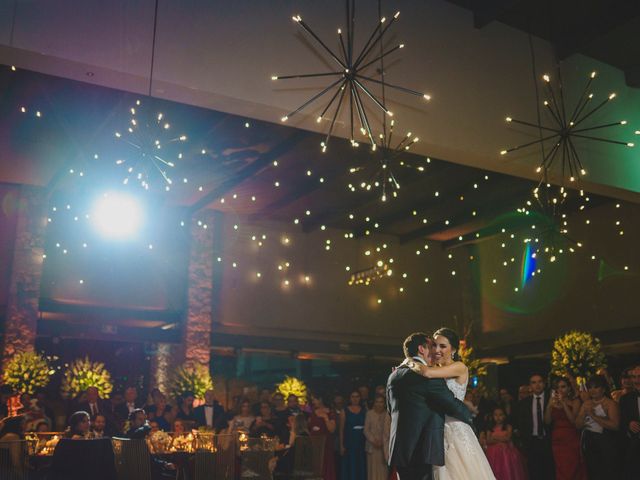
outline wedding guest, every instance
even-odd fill
[[[640,457],[640,365],[634,367],[628,372],[633,386],[633,390],[624,395],[620,399],[621,429],[623,434],[624,448],[624,478],[636,478],[640,477],[640,468],[638,460]]]
[[[101,413],[97,413],[93,418],[91,425],[92,438],[108,438],[112,436],[110,432],[108,432],[107,425],[107,420],[105,415]]]
[[[124,395],[124,401],[118,405],[114,408],[114,412],[120,422],[124,422],[134,410],[141,408],[142,406],[141,402],[138,399],[138,393],[136,388],[132,386],[125,388]]]
[[[531,389],[529,385],[521,385],[518,389],[518,403],[526,398],[527,398],[532,394]]]
[[[193,405],[195,400],[195,394],[189,391],[185,391],[177,398],[178,406],[178,411],[175,419],[179,419],[189,423],[195,425],[196,421]]]
[[[8,456],[11,462],[11,470],[22,470],[23,463],[22,460],[22,446],[20,442],[24,437],[25,419],[23,415],[3,418],[0,422],[0,452],[3,450],[8,450]],[[0,470],[0,475],[7,473]]]
[[[587,385],[589,399],[584,402],[576,418],[576,424],[578,428],[583,428],[583,450],[589,479],[619,478],[619,458],[617,452],[616,432],[619,430],[620,416],[618,404],[606,396],[608,383],[604,377],[596,375],[588,380]]]
[[[311,402],[312,410],[308,420],[308,427],[311,436],[323,436],[325,445],[324,449],[323,472],[322,478],[325,480],[336,480],[335,462],[334,455],[334,435],[337,426],[335,414],[328,408],[324,399],[321,394],[316,393],[311,394]]]
[[[173,423],[172,432],[177,436],[184,435],[186,431],[185,425],[184,424],[182,420],[178,419],[176,419]]]
[[[255,420],[255,416],[251,412],[251,406],[249,401],[245,399],[241,402],[239,411],[237,415],[229,422],[229,433],[234,433],[240,431],[249,432],[251,426]]]
[[[581,406],[580,400],[575,397],[573,389],[567,378],[557,378],[554,383],[553,393],[545,410],[545,423],[551,426],[551,442],[555,468],[556,480],[586,480],[586,469],[580,451],[580,435],[576,426],[576,419]]]
[[[358,390],[353,390],[350,395],[349,400],[349,405],[344,409],[344,414],[341,418],[341,430],[342,434],[341,439],[342,469],[342,478],[352,480],[366,480],[366,462],[364,428],[365,414],[365,410],[362,406],[360,394]]]
[[[287,427],[288,425],[289,436],[284,450],[278,458],[275,472],[285,478],[290,478],[293,473],[296,447],[296,440],[310,437],[307,423],[307,419],[305,415],[301,413],[300,414],[289,416]]]
[[[77,439],[87,439],[89,436],[90,426],[91,428],[90,417],[86,411],[77,411],[71,415],[68,422],[69,424],[63,435],[64,438]]]
[[[366,442],[365,449],[367,456],[367,476],[368,480],[387,480],[389,475],[388,462],[388,436],[384,432],[390,429],[390,417],[385,408],[385,397],[378,395],[374,401],[373,408],[366,413],[364,431]],[[385,437],[387,441],[385,445]]]
[[[36,424],[34,428],[34,432],[39,433],[51,432],[51,427],[46,421],[42,420]]]
[[[512,443],[513,426],[507,422],[507,417],[505,411],[500,407],[496,407],[492,413],[492,416],[488,423],[488,428],[484,433],[484,437],[486,445],[486,455],[492,470],[497,480],[527,480],[524,457]]]
[[[372,402],[370,398],[370,394],[369,387],[365,384],[361,384],[357,389],[360,394],[361,398],[361,405],[366,409],[364,410],[369,410],[372,406]]]
[[[333,447],[337,478],[341,478],[342,468],[341,441],[342,435],[342,431],[341,427],[342,423],[342,418],[344,415],[344,398],[342,394],[336,393],[333,398],[332,405],[336,418],[336,426],[337,424],[336,434],[334,437],[334,449]]]
[[[255,419],[250,428],[250,437],[259,438],[263,436],[270,438],[279,438],[283,435],[278,430],[277,420],[273,414],[270,403],[266,401],[260,402],[259,414]]]
[[[633,367],[628,367],[621,372],[620,380],[621,388],[617,390],[611,392],[611,398],[615,401],[619,402],[621,397],[626,394],[632,392],[634,388],[631,376],[631,372],[633,369]]]
[[[512,422],[516,407],[516,403],[513,397],[507,388],[501,388],[499,391],[498,407],[502,408],[504,412],[507,417],[507,421]]]
[[[87,411],[93,419],[99,413],[106,415],[111,413],[111,406],[109,402],[100,398],[98,387],[90,386],[85,390],[85,400],[77,405],[78,411]]]
[[[147,418],[158,423],[159,429],[166,432],[171,430],[171,424],[170,420],[172,412],[172,407],[167,402],[166,396],[160,392],[155,395],[154,404],[148,407],[151,412],[147,412]]]
[[[261,406],[262,402],[266,402],[270,403],[271,398],[271,394],[270,390],[266,389],[261,389],[260,393],[259,393],[257,402],[252,405],[252,413],[257,417],[260,413]]]
[[[12,389],[7,385],[2,385],[0,388],[0,419],[7,417],[9,413],[8,405],[9,399],[13,393]]]
[[[284,396],[280,392],[275,392],[272,397],[273,405],[273,414],[276,421],[280,442],[284,445],[288,443],[289,433],[288,424],[289,412],[284,400]]]
[[[145,411],[139,408],[130,413],[128,418],[129,424],[129,428],[125,434],[126,438],[139,440],[140,439],[144,439],[151,433],[151,427],[148,422]]]
[[[294,416],[300,413],[302,413],[302,409],[300,405],[298,396],[292,393],[287,398],[288,416]]]
[[[530,376],[529,385],[532,394],[518,403],[517,422],[520,440],[527,459],[527,466],[530,480],[535,480],[539,479],[550,480],[554,479],[555,470],[551,445],[550,429],[544,424],[544,413],[550,397],[545,390],[545,381],[541,374],[534,374]]]
[[[204,395],[205,403],[194,409],[193,415],[195,419],[197,427],[203,427],[209,430],[218,430],[224,428],[225,413],[223,407],[215,399],[215,395],[213,389],[208,389]]]

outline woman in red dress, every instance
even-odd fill
[[[308,427],[311,436],[319,436],[321,435],[325,437],[325,442],[323,468],[323,480],[336,480],[334,449],[335,440],[333,435],[336,430],[336,419],[335,415],[326,405],[321,395],[316,394],[312,394],[311,399],[312,407],[312,411],[308,421]]]
[[[569,381],[564,378],[558,378],[554,384],[554,391],[545,411],[545,423],[552,425],[551,441],[556,473],[556,480],[587,480],[585,465],[580,453],[580,435],[575,423],[581,404],[580,400],[573,397],[573,390]]]

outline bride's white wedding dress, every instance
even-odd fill
[[[495,477],[475,434],[470,426],[463,422],[446,415],[444,431],[445,466],[433,466],[433,474],[434,480],[495,480]],[[454,379],[446,379],[447,386],[458,400],[464,400],[467,384],[461,385]]]

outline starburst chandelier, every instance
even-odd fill
[[[565,95],[561,78],[559,78],[557,88],[553,87],[550,76],[546,74],[542,76],[544,86],[545,98],[542,104],[552,122],[544,123],[539,120],[535,123],[525,121],[506,116],[507,123],[519,124],[537,129],[541,135],[539,139],[500,151],[501,155],[505,155],[511,152],[535,145],[540,145],[542,150],[542,160],[535,172],[543,174],[541,182],[546,182],[547,174],[552,168],[558,157],[560,163],[562,186],[567,176],[570,182],[574,182],[587,173],[574,144],[578,141],[588,140],[632,147],[634,143],[594,136],[592,132],[617,126],[623,126],[627,124],[626,120],[588,126],[585,122],[608,103],[616,98],[616,94],[612,93],[594,106],[593,103],[594,95],[590,90],[593,81],[596,77],[595,71],[590,74],[581,96],[572,111],[566,106]],[[550,145],[549,149],[544,148]]]
[[[160,181],[166,191],[170,190],[171,181],[170,170],[176,166],[175,162],[183,158],[183,154],[176,145],[187,140],[186,134],[176,136],[172,133],[170,124],[162,113],[148,114],[142,112],[143,105],[141,101],[137,100],[134,106],[129,109],[129,119],[127,129],[115,132],[115,138],[119,141],[123,142],[126,147],[115,163],[126,168],[123,184],[128,185],[132,180],[148,191],[156,181]]]
[[[334,71],[288,75],[273,75],[272,80],[280,80],[306,78],[331,77],[336,79],[297,108],[280,119],[285,122],[325,95],[333,92],[329,100],[316,120],[319,124],[328,112],[331,117],[329,127],[325,139],[321,143],[322,152],[326,151],[336,123],[341,111],[347,108],[350,121],[350,141],[353,146],[359,146],[354,134],[357,116],[360,132],[367,138],[373,149],[376,144],[375,135],[365,103],[366,98],[376,108],[388,116],[393,116],[384,99],[374,93],[371,88],[372,83],[430,100],[430,95],[386,82],[383,74],[381,79],[373,78],[367,69],[378,63],[391,54],[403,48],[404,44],[400,43],[386,50],[381,49],[380,53],[372,54],[377,47],[382,45],[383,36],[399,17],[400,12],[396,12],[391,19],[381,17],[363,47],[357,52],[354,43],[355,0],[346,0],[346,40],[341,28],[337,29],[339,50],[334,51],[305,23],[300,15],[296,15],[291,18],[315,41],[337,66]]]

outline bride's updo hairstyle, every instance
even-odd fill
[[[452,349],[452,350],[456,351],[452,353],[452,360],[456,361],[460,361],[459,351],[460,341],[458,334],[453,330],[449,328],[444,327],[437,330],[433,335],[434,341],[438,336],[442,336],[448,339]]]

